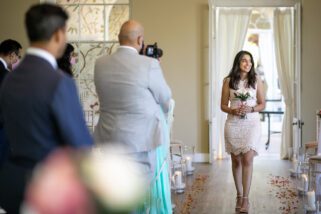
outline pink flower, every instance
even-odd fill
[[[26,200],[28,206],[37,213],[60,214],[68,214],[73,213],[82,214],[93,213],[93,207],[88,193],[78,174],[76,167],[70,156],[70,152],[63,150],[58,150],[50,155],[48,159],[37,169],[27,191]]]

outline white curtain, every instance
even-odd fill
[[[275,9],[273,22],[274,28],[275,51],[277,67],[280,84],[281,91],[284,98],[285,106],[285,111],[284,115],[282,131],[281,152],[281,159],[291,158],[289,148],[293,148],[292,122],[294,105],[293,100],[293,91],[294,69],[294,53],[293,40],[294,42],[293,33],[293,28],[292,9]]]
[[[259,45],[260,57],[263,68],[264,76],[268,88],[266,96],[270,98],[271,99],[275,99],[280,97],[276,96],[279,95],[278,88],[278,82],[276,81],[278,78],[274,46],[270,44],[274,44],[274,35],[272,31],[268,30],[268,31],[261,32],[259,35]]]
[[[219,8],[218,11],[217,30],[216,49],[215,53],[216,57],[214,62],[215,72],[213,72],[212,80],[213,84],[213,104],[214,108],[212,112],[212,119],[213,123],[212,132],[212,145],[215,150],[216,158],[220,159],[226,157],[224,142],[224,126],[226,118],[226,114],[220,110],[221,95],[223,79],[227,76],[232,67],[235,55],[242,49],[245,39],[250,19],[251,9],[227,8]]]

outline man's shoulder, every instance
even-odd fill
[[[66,74],[66,73],[59,69],[56,73],[57,73],[58,81],[59,82],[63,82],[65,84],[69,85],[73,85],[75,84],[74,79],[70,76]]]
[[[157,59],[143,55],[139,55],[140,58],[148,63],[159,63],[159,61]]]
[[[0,60],[0,71],[2,71],[6,70],[5,66]]]
[[[108,61],[109,61],[110,57],[111,59],[114,54],[107,54],[109,55],[104,55],[97,58],[95,64],[98,65],[99,65]]]
[[[159,61],[157,59],[143,55],[137,54],[133,56],[129,58],[129,59],[134,61],[135,63],[148,66],[148,67],[152,67],[159,66]]]
[[[31,55],[26,55],[24,59],[22,60],[20,64],[17,68],[16,70],[18,71],[22,70],[21,71],[35,72],[40,71],[44,74],[42,75],[48,75],[45,73],[51,73],[55,71],[54,67],[46,60],[40,57]],[[28,74],[27,72],[26,74]]]
[[[6,76],[9,72],[2,64],[0,67],[0,77],[2,77]]]
[[[158,60],[154,58],[148,57],[144,55],[136,54],[132,54],[131,52],[117,51],[116,52],[110,55],[105,55],[98,58],[95,65],[96,67],[96,72],[101,69],[105,70],[112,66],[112,67],[116,67],[121,66],[119,67],[124,68],[123,65],[132,65],[130,69],[134,69],[139,70],[143,68],[147,70],[149,70],[160,69],[160,65]],[[129,67],[125,66],[126,67],[129,69]]]
[[[108,55],[104,55],[98,58],[97,57],[96,64],[98,64],[120,62],[120,63],[125,62],[134,61],[137,63],[152,63],[155,59],[143,55],[137,54],[133,54],[126,52],[117,51],[113,53]]]
[[[32,60],[23,60],[14,72],[9,72],[5,79],[4,84],[6,89],[10,90],[18,85],[29,90],[38,89],[42,91],[42,92],[47,91],[47,92],[55,90],[55,89],[59,83],[66,75],[63,74],[63,72],[55,69],[48,63],[39,61],[41,63],[34,64]]]

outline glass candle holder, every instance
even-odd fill
[[[184,148],[184,158],[186,173],[188,175],[194,174],[193,173],[195,169],[193,166],[193,163],[195,151],[195,147],[193,146],[189,146],[185,145]]]
[[[177,170],[177,172],[176,170],[172,176],[172,180],[175,193],[183,193],[185,190],[185,184],[184,179],[185,181],[182,171]]]
[[[297,187],[299,195],[305,195],[308,190],[308,175],[306,174],[301,174],[297,180]]]

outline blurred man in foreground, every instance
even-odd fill
[[[81,147],[87,147],[92,145],[92,140],[84,120],[82,110],[74,81],[68,76],[58,69],[56,61],[64,52],[66,41],[66,23],[68,16],[63,9],[57,6],[49,4],[40,4],[31,7],[27,12],[25,18],[25,22],[28,38],[30,42],[30,48],[27,49],[25,58],[14,72],[9,73],[3,84],[0,94],[0,111],[5,133],[8,141],[10,150],[9,155],[9,159],[3,167],[0,173],[0,206],[4,208],[8,213],[18,213],[24,194],[26,182],[36,164],[42,161],[50,153],[57,148],[62,146]]]

